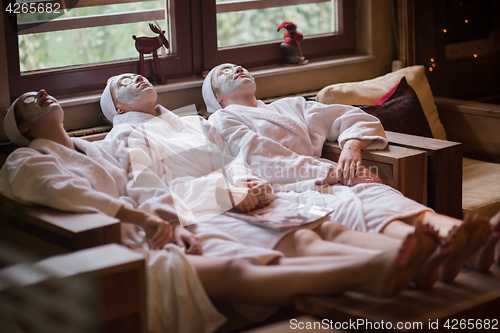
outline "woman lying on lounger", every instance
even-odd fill
[[[257,203],[267,204],[270,199],[265,190],[269,185],[243,164],[243,171],[233,171],[237,160],[233,158],[229,166],[216,162],[228,160],[239,154],[221,140],[218,131],[200,116],[179,117],[156,103],[157,96],[151,84],[140,75],[125,74],[108,79],[108,84],[101,98],[101,106],[104,114],[114,125],[106,140],[120,140],[130,149],[131,165],[127,169],[142,171],[129,173],[128,195],[137,201],[140,209],[162,216],[177,214],[177,219],[188,221],[194,214],[183,207],[200,206],[207,211],[218,211],[216,201],[214,209],[200,203],[218,198],[217,187],[229,188],[230,192],[244,191],[243,210],[253,209]],[[333,257],[340,254],[359,253],[372,249],[393,251],[402,246],[402,241],[382,235],[356,232],[327,219],[296,229],[285,231],[271,231],[218,213],[207,219],[199,219],[187,223],[196,235],[205,241],[209,235],[217,234],[236,239],[239,243],[249,246],[250,251],[278,250],[287,257],[308,256],[324,256]],[[406,272],[400,279],[399,289],[405,288],[415,273],[435,249],[436,245],[423,247],[421,241],[427,231],[421,225],[418,231],[409,235],[404,244],[415,243],[415,248],[406,250],[412,253]],[[326,207],[321,195],[313,190],[305,193],[278,193],[274,199],[296,203],[312,204]],[[218,256],[220,252],[214,253],[208,241],[203,245],[204,255]],[[264,265],[270,261],[249,252],[247,256],[256,258]],[[180,182],[182,193],[189,194],[179,201],[180,192],[175,188]],[[243,175],[243,182],[231,178],[231,174]],[[260,187],[263,191],[254,191],[255,187]],[[138,159],[139,168],[134,165]],[[179,205],[175,201],[188,204]],[[233,204],[238,209],[238,201]]]
[[[321,103],[307,101],[302,97],[284,98],[267,105],[255,97],[256,87],[254,78],[248,71],[234,64],[223,64],[212,69],[205,79],[203,86],[203,95],[208,111],[214,113],[208,121],[219,129],[223,139],[231,145],[240,147],[244,159],[277,189],[301,190],[313,187],[317,184],[331,184],[324,199],[329,202],[335,210],[332,214],[334,220],[355,230],[380,233],[399,238],[414,230],[413,226],[418,221],[431,225],[439,231],[444,243],[427,262],[428,271],[435,271],[434,267],[439,267],[439,278],[443,281],[452,281],[467,260],[479,270],[488,270],[492,263],[494,248],[498,238],[500,214],[490,220],[478,217],[466,217],[463,222],[434,212],[426,207],[407,198],[388,186],[376,182],[368,171],[361,172],[361,149],[383,149],[387,144],[383,128],[378,119],[355,107],[344,105],[325,105]],[[342,149],[338,164],[320,158],[323,145],[326,140],[337,141]],[[283,175],[280,170],[303,169],[309,172]],[[424,280],[419,285],[429,286]]]
[[[401,289],[401,281],[407,280],[406,275],[414,269],[409,262],[419,250],[417,236],[409,237],[409,241],[391,251],[364,250],[340,244],[346,250],[335,256],[299,258],[282,258],[273,250],[276,265],[259,266],[244,259],[219,259],[196,255],[186,255],[176,245],[166,244],[172,241],[172,227],[159,217],[134,208],[135,203],[125,196],[128,177],[126,169],[129,163],[128,152],[120,140],[107,140],[93,143],[77,138],[70,138],[63,127],[64,112],[56,100],[43,90],[24,94],[12,104],[4,120],[4,129],[10,141],[22,147],[14,151],[8,158],[0,171],[0,193],[14,200],[28,204],[39,204],[62,210],[76,212],[99,212],[119,218],[122,222],[123,243],[133,249],[140,251],[147,257],[149,281],[149,313],[152,317],[153,330],[160,331],[170,328],[179,332],[214,331],[224,320],[209,300],[242,302],[259,305],[275,305],[290,304],[294,296],[306,294],[321,295],[336,293],[346,290],[353,290],[381,296],[388,296]],[[174,313],[182,313],[183,317],[174,317]]]

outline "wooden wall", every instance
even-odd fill
[[[500,103],[500,2],[495,0],[483,0],[479,1],[465,0],[415,0],[415,49],[416,63],[428,66],[427,74],[434,96],[446,97],[459,99],[484,101],[494,103]],[[429,72],[433,58],[435,67]]]

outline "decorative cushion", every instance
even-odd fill
[[[401,80],[389,93],[393,92],[389,96],[385,96],[374,103],[380,103],[373,105],[360,105],[359,107],[366,112],[375,116],[380,120],[385,130],[402,133],[423,136],[432,138],[432,133],[416,93],[408,84],[404,76]]]
[[[425,68],[422,66],[411,66],[385,75],[371,80],[356,82],[330,85],[324,88],[317,94],[317,101],[327,104],[367,105],[371,105],[389,91],[405,76],[409,85],[413,88],[420,102],[434,138],[446,140],[446,134],[443,126],[440,121],[429,84],[425,75]]]
[[[464,213],[478,213],[485,216],[490,217],[497,213],[500,209],[500,164],[486,162],[467,158],[463,158],[462,208]]]

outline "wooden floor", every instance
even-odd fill
[[[470,332],[489,331],[500,331],[500,268],[495,265],[489,273],[483,274],[464,268],[453,283],[449,284],[438,283],[431,289],[423,291],[408,289],[396,297],[389,299],[379,299],[355,293],[347,293],[341,296],[323,297],[301,297],[296,302],[296,309],[314,316],[320,320],[327,318],[339,323],[345,323],[344,327],[351,331],[382,331],[421,332],[425,331],[440,332],[457,330]],[[485,330],[487,319],[491,328]]]

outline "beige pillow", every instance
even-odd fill
[[[439,139],[446,140],[446,134],[443,126],[440,121],[432,93],[425,74],[425,68],[422,66],[411,66],[385,75],[374,79],[356,82],[330,85],[322,89],[317,96],[317,101],[327,104],[366,105],[370,105],[389,91],[405,76],[409,85],[411,86],[417,95],[432,132],[434,138]]]

